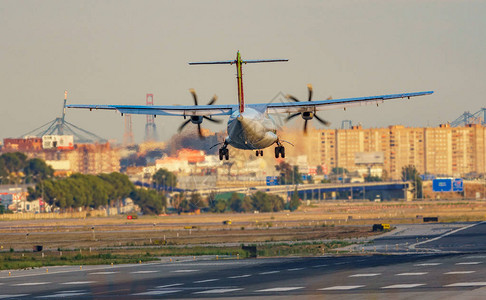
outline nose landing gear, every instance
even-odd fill
[[[222,148],[219,149],[219,159],[222,160],[223,160],[223,157],[225,160],[229,160],[229,151],[227,147],[227,144],[225,143]]]
[[[276,147],[275,148],[275,158],[279,158],[281,156],[283,158],[285,158],[285,150],[284,146],[281,146],[280,144]]]
[[[256,156],[258,157],[259,156],[263,156],[263,150],[256,150]]]

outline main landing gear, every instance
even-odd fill
[[[285,150],[284,146],[281,146],[280,144],[276,147],[275,148],[275,158],[279,158],[280,155],[283,158],[285,158]]]
[[[222,160],[223,160],[224,157],[225,160],[229,160],[229,151],[226,144],[221,148],[219,150],[219,159]]]
[[[256,150],[256,156],[258,157],[259,156],[263,156],[263,150]]]

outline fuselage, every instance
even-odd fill
[[[277,127],[273,119],[268,114],[260,112],[255,109],[248,107],[246,107],[243,112],[235,111],[228,120],[227,129],[228,136],[226,139],[226,143],[238,149],[253,150],[263,149],[272,145],[277,142],[278,138],[276,133]]]

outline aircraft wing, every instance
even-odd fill
[[[89,109],[90,111],[95,110],[115,110],[123,114],[159,115],[172,116],[207,116],[230,115],[233,110],[238,110],[238,105],[203,105],[179,106],[175,105],[169,106],[158,106],[136,105],[94,105],[72,104],[65,107],[72,108]]]
[[[394,94],[375,96],[355,98],[349,98],[325,100],[293,102],[289,103],[272,103],[266,104],[268,114],[269,113],[293,113],[326,110],[350,107],[355,106],[361,106],[371,104],[380,104],[387,100],[395,99],[408,98],[432,94],[434,91],[427,91],[423,92]]]

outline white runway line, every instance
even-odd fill
[[[51,295],[39,296],[35,298],[67,298],[77,296],[85,295],[88,293],[84,292],[77,292],[71,293],[73,292],[68,292],[64,293],[58,293]]]
[[[426,284],[396,284],[394,285],[393,285],[382,287],[382,289],[397,289],[412,288],[422,286]]]
[[[180,270],[170,271],[173,273],[183,273],[196,272],[200,270],[192,270],[186,269],[184,270]]]
[[[486,286],[486,282],[459,282],[461,283],[456,283],[443,286],[445,287],[471,287],[482,286]]]
[[[31,294],[3,294],[5,295],[0,294],[0,299],[6,299],[13,298],[24,297],[29,295]]]
[[[322,265],[317,265],[311,267],[313,268],[317,268],[329,266],[326,264],[320,264]]]
[[[171,287],[180,286],[184,284],[182,283],[174,283],[176,284],[171,284],[159,286],[155,287],[155,289],[162,289]]]
[[[362,274],[356,274],[348,276],[349,277],[372,277],[381,275],[381,273],[367,273],[369,274],[364,273]]]
[[[87,275],[106,275],[119,273],[120,272],[112,271],[108,271],[104,272],[98,272],[90,273]]]
[[[365,286],[363,285],[352,285],[348,286],[334,286],[325,288],[317,289],[322,291],[331,290],[348,290],[360,288]]]
[[[13,284],[13,286],[31,286],[42,285],[49,284],[52,282],[26,282],[28,283],[23,283]]]
[[[283,292],[295,290],[302,289],[305,287],[275,287],[277,288],[273,288],[258,290],[254,292]]]
[[[265,275],[278,273],[281,271],[270,271],[266,272],[258,273],[260,275]]]
[[[484,263],[481,261],[471,261],[469,262],[464,262],[456,263],[456,265],[476,265]]]
[[[297,271],[305,269],[306,268],[290,268],[292,269],[287,269],[287,271]]]
[[[242,290],[244,289],[242,288],[235,288],[231,289],[215,289],[203,291],[192,293],[195,294],[219,294],[231,292]]]
[[[144,296],[161,295],[175,293],[183,291],[181,290],[158,290],[156,291],[151,291],[139,293],[131,294],[134,296]]]
[[[244,275],[232,276],[226,278],[233,279],[244,278],[252,276],[251,274],[246,274]]]
[[[451,275],[466,274],[470,274],[475,272],[477,271],[454,271],[445,273],[443,274],[447,275]]]
[[[435,266],[443,264],[441,263],[423,263],[419,264],[414,264],[414,266]]]
[[[143,274],[156,273],[160,271],[152,270],[147,270],[145,271],[134,271],[129,273],[134,274]]]
[[[95,281],[74,281],[72,282],[68,282],[62,283],[60,284],[67,285],[79,285],[88,284],[95,283]]]
[[[401,273],[395,275],[397,276],[420,276],[428,274],[428,272],[412,272],[410,273]]]
[[[192,283],[202,283],[211,282],[218,281],[221,279],[207,279],[205,280],[195,281]]]

